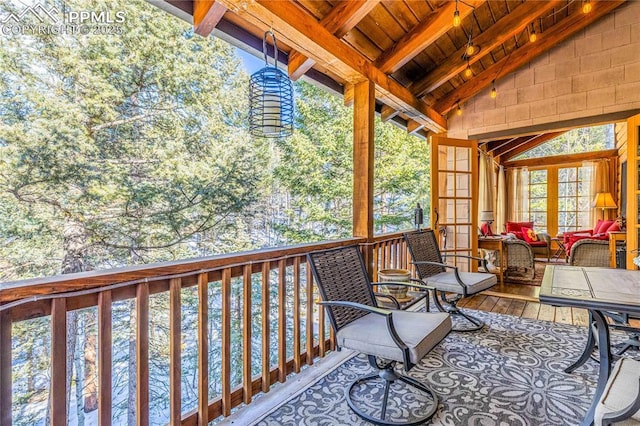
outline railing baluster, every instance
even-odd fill
[[[300,324],[300,258],[296,257],[294,260],[293,271],[293,299],[293,352],[294,372],[300,373],[301,363]]]
[[[231,349],[231,268],[224,268],[222,274],[222,363],[222,376],[221,380],[222,394],[222,412],[225,417],[230,415],[231,411]]]
[[[66,383],[67,373],[66,369],[67,353],[67,322],[66,299],[62,298],[57,298],[52,300],[51,313],[51,379],[50,383],[51,421],[52,425],[67,425],[67,407],[66,400],[67,388]]]
[[[252,296],[251,265],[248,264],[243,267],[243,354],[243,400],[245,404],[250,404],[252,397],[252,376],[251,372],[252,368]]]
[[[323,306],[319,305],[318,310],[318,323],[319,345],[319,356],[324,357],[326,352],[326,348],[325,325],[325,311]]]
[[[208,331],[209,306],[208,305],[208,286],[209,282],[207,273],[200,273],[198,276],[198,331],[199,335],[198,342],[198,364],[199,368],[198,373],[198,426],[208,426],[208,408],[209,404],[208,397],[208,377],[209,371],[208,356],[209,352]]]
[[[10,426],[12,423],[12,412],[11,408],[12,402],[12,336],[12,320],[8,312],[0,312],[0,425],[5,426]]]
[[[286,267],[285,260],[281,259],[278,263],[279,276],[278,295],[278,376],[278,380],[282,383],[286,381],[287,370],[286,365],[286,314]]]
[[[269,391],[271,382],[270,379],[270,263],[267,261],[262,264],[262,391],[266,393]]]
[[[376,242],[373,246],[373,269],[372,278],[373,282],[377,282],[378,281],[379,259],[379,246]]]
[[[314,302],[313,281],[312,272],[308,262],[306,264],[306,337],[306,361],[307,365],[312,365],[314,358],[314,347],[313,324],[313,310]]]
[[[98,363],[99,386],[98,413],[99,426],[107,426],[111,425],[112,417],[112,298],[111,291],[104,291],[99,294],[98,299],[98,346],[99,350]]]
[[[181,327],[181,316],[182,312],[181,305],[181,278],[170,279],[169,285],[170,307],[170,425],[179,425],[181,421],[181,349],[182,344]]]
[[[137,358],[136,367],[137,371],[136,378],[137,382],[136,391],[136,414],[138,426],[147,426],[149,423],[149,286],[146,282],[138,285],[136,291],[136,307],[137,323],[136,336],[137,340],[136,351]]]

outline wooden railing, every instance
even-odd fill
[[[151,295],[168,294],[169,358],[169,420],[171,424],[204,425],[216,418],[229,415],[233,407],[250,403],[254,395],[268,391],[273,383],[285,381],[290,373],[299,372],[304,364],[312,365],[315,358],[324,356],[333,346],[333,337],[325,323],[324,310],[318,309],[317,296],[310,269],[306,267],[306,254],[312,251],[360,243],[374,277],[381,268],[405,268],[409,265],[407,250],[401,233],[377,237],[371,242],[358,238],[255,251],[111,270],[73,274],[0,284],[0,426],[12,425],[12,326],[18,322],[43,316],[50,318],[50,376],[49,417],[52,425],[67,424],[67,376],[68,312],[97,307],[97,347],[98,417],[100,425],[110,425],[113,417],[113,311],[116,302],[129,300],[135,308],[135,393],[137,424],[149,424],[150,314]],[[194,286],[197,302],[196,328],[197,342],[197,409],[185,413],[182,404],[183,310],[183,290]],[[209,395],[211,329],[212,287],[218,292],[221,315],[218,332],[221,346],[220,395]],[[277,362],[273,363],[271,314],[274,290],[277,295]],[[241,311],[241,349],[232,344],[232,312]],[[254,343],[252,331],[257,329],[261,336],[260,373],[253,375]],[[232,360],[241,360],[241,385],[234,385],[231,380]],[[258,308],[261,312],[260,319],[255,321],[252,315]],[[288,352],[287,341],[294,340]]]

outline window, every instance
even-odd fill
[[[585,180],[587,171],[582,167],[567,167],[558,169],[558,232],[561,233],[569,231],[574,231],[588,227],[590,204],[588,189]]]
[[[529,170],[529,183],[528,188],[529,194],[529,201],[528,214],[529,220],[534,221],[534,227],[538,230],[547,230],[547,170]]]

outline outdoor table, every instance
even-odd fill
[[[593,325],[595,330],[591,326],[584,351],[577,361],[567,368],[565,372],[569,373],[585,363],[589,358],[597,342],[600,362],[597,386],[593,401],[581,425],[593,425],[595,408],[603,392],[611,370],[611,356],[609,330],[603,312],[610,311],[634,314],[640,314],[640,272],[630,270],[588,267],[580,267],[560,265],[548,265],[545,270],[539,296],[540,302],[548,305],[582,308],[589,310],[589,323]]]

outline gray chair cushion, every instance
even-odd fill
[[[463,272],[458,273],[465,284],[467,288],[467,294],[474,294],[487,289],[491,287],[497,283],[497,279],[496,275],[487,273]],[[462,288],[456,279],[454,272],[442,272],[426,278],[426,284],[434,287],[438,290],[462,294],[463,292]]]
[[[605,414],[621,410],[629,406],[634,400],[639,391],[640,366],[640,362],[630,358],[621,358],[615,365],[605,389],[596,409],[594,423],[596,425],[602,425],[602,419]],[[624,421],[616,423],[616,426],[622,425],[627,426],[636,425],[640,425],[640,411],[635,413],[632,417]]]
[[[410,359],[413,364],[417,363],[451,331],[452,325],[449,313],[433,313],[398,311],[393,311],[393,318],[394,326],[398,335],[408,347],[410,352]],[[393,340],[388,331],[385,317],[377,314],[368,314],[350,323],[338,331],[336,336],[338,346],[383,358],[403,362],[402,352]]]

